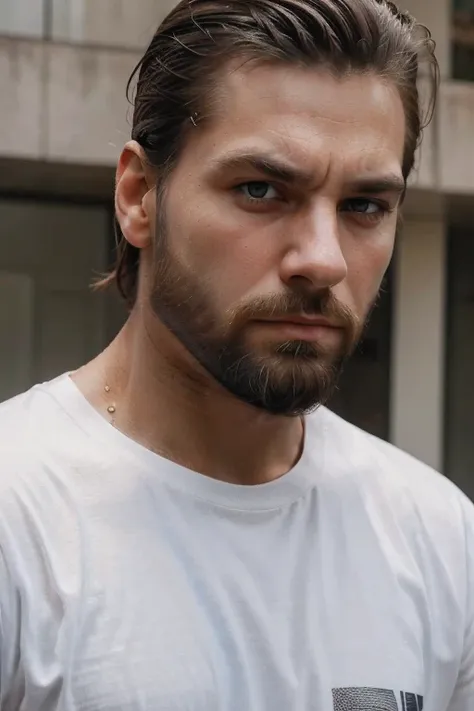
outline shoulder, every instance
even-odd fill
[[[473,586],[474,580],[474,505],[453,483],[430,467],[397,448],[362,431],[323,408],[310,425],[324,448],[324,486],[328,489],[335,511],[344,511],[340,526],[346,526],[352,537],[362,542],[370,540],[383,555],[387,565],[408,575],[412,583],[417,585],[424,603],[437,614],[444,610],[444,633],[449,636],[450,627],[465,631],[469,619],[474,620],[474,611],[468,611],[474,604]],[[323,436],[316,432],[322,428]]]
[[[2,667],[2,681],[10,694],[17,693],[18,664],[27,664],[29,658],[39,660],[51,654],[49,636],[38,632],[41,619],[49,630],[61,623],[64,606],[62,591],[67,589],[70,599],[77,597],[82,583],[83,548],[80,513],[72,489],[65,484],[68,474],[58,453],[72,445],[71,450],[75,449],[73,440],[64,441],[66,418],[49,385],[40,385],[0,405],[0,655]]]
[[[53,401],[44,386],[36,386],[30,390],[0,405],[0,533],[3,528],[2,522],[14,515],[25,511],[33,500],[47,496],[48,464],[54,452],[53,442],[58,438],[58,418]]]
[[[382,516],[396,520],[398,525],[419,543],[431,544],[449,555],[455,550],[457,559],[467,544],[471,548],[470,552],[474,557],[474,505],[450,480],[432,468],[392,445],[363,431],[324,408],[315,416],[314,425],[323,428],[327,457],[331,464],[329,476],[340,481],[342,486],[350,485],[365,506],[378,510]]]
[[[12,485],[16,484],[28,473],[35,472],[37,476],[47,454],[61,439],[60,427],[63,417],[59,404],[54,399],[54,380],[51,384],[38,385],[6,402],[0,404],[0,501],[4,492]]]
[[[420,621],[429,621],[429,654],[434,655],[440,649],[439,661],[446,665],[452,659],[459,677],[455,700],[450,708],[472,709],[474,699],[474,505],[451,481],[405,452],[360,430],[324,408],[320,410],[310,425],[325,453],[325,470],[329,490],[343,511],[351,537],[360,542],[361,555],[366,556],[366,541],[375,542],[378,566],[391,568],[400,586],[416,602]]]
[[[58,541],[57,531],[74,536],[79,526],[84,524],[91,507],[108,506],[115,502],[118,507],[127,493],[138,490],[141,484],[140,471],[133,457],[125,447],[114,446],[117,439],[114,432],[99,416],[65,375],[45,384],[39,385],[0,406],[0,547],[14,555],[21,545],[26,549],[38,548],[38,541],[46,538],[50,541]]]
[[[41,441],[42,436],[54,426],[54,420],[59,415],[61,408],[54,395],[60,388],[65,376],[63,376],[48,383],[39,384],[9,400],[0,404],[0,452],[20,450],[24,451],[26,445],[30,448],[35,444],[34,439]]]
[[[359,472],[364,475],[360,480],[361,486],[382,484],[390,489],[408,492],[423,499],[422,493],[426,494],[427,486],[434,499],[431,503],[437,503],[439,498],[467,502],[466,498],[452,482],[431,467],[393,445],[370,434],[349,423],[324,407],[316,414],[313,427],[323,427],[325,441],[334,453],[338,467],[359,477]]]
[[[25,470],[34,462],[37,444],[40,442],[39,431],[42,428],[35,425],[44,421],[41,416],[37,419],[39,413],[38,400],[41,396],[36,387],[12,399],[0,404],[0,500],[3,492],[7,489],[10,483],[14,483],[17,479],[20,472]]]
[[[24,575],[37,564],[34,552],[50,550],[53,542],[59,542],[58,529],[64,538],[73,538],[77,535],[79,503],[78,486],[85,463],[89,461],[86,436],[74,423],[55,396],[55,381],[38,386],[0,405],[0,549],[13,568],[24,567]]]
[[[68,462],[72,469],[86,454],[85,444],[91,440],[88,430],[81,426],[80,413],[76,412],[75,401],[70,396],[72,391],[68,376],[64,375],[49,382],[38,385],[10,400],[0,404],[0,499],[3,488],[13,481],[17,483],[19,475],[28,473],[38,479],[43,468],[51,472],[53,460],[56,464]]]

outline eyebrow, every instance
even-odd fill
[[[360,179],[348,184],[348,188],[352,192],[364,195],[378,195],[386,193],[391,193],[400,196],[404,196],[407,188],[406,182],[401,175],[394,173],[381,176],[377,176]]]
[[[296,167],[282,160],[263,154],[248,152],[236,152],[224,156],[213,162],[212,167],[213,171],[218,172],[225,170],[251,169],[274,180],[278,180],[290,184],[311,185],[314,181],[315,177],[313,173]],[[401,174],[393,172],[383,175],[357,179],[348,183],[346,187],[351,192],[366,195],[379,195],[385,193],[390,193],[401,196],[405,194],[407,185]]]
[[[284,161],[262,154],[247,152],[243,153],[239,152],[226,155],[218,159],[213,163],[212,168],[217,172],[224,170],[236,170],[246,168],[250,168],[270,178],[292,184],[297,183],[304,184],[314,182],[314,176],[311,172],[304,171]]]

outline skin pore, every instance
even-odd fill
[[[117,171],[116,212],[125,238],[141,251],[138,301],[125,327],[106,351],[72,377],[85,396],[105,416],[112,400],[116,405],[115,424],[120,431],[161,455],[205,475],[238,484],[262,484],[282,476],[292,468],[301,456],[304,426],[300,415],[329,395],[337,371],[358,341],[392,256],[400,203],[405,188],[401,167],[405,136],[405,118],[401,99],[393,84],[369,73],[337,78],[322,70],[275,64],[229,67],[221,80],[218,112],[194,128],[161,196],[157,199],[154,172],[147,165],[140,147],[133,141],[124,148]],[[293,316],[319,317],[319,322],[294,323]]]

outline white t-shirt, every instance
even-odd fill
[[[450,482],[396,449],[358,430],[323,408],[308,418],[304,455],[294,470],[277,482],[255,487],[241,487],[206,478],[149,452],[114,429],[87,402],[67,375],[0,406],[0,711],[404,711],[474,711],[474,508]]]

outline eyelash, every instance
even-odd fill
[[[389,204],[385,202],[373,199],[362,197],[355,197],[346,200],[345,203],[360,204],[369,204],[378,207],[377,211],[369,213],[367,212],[359,212],[356,210],[345,210],[345,212],[355,215],[360,219],[364,220],[370,224],[379,223],[389,214],[394,213],[394,208],[391,208]],[[266,181],[250,181],[242,183],[234,188],[244,199],[247,203],[256,206],[274,202],[277,198],[254,198],[243,193],[243,188],[253,185],[266,185],[278,192],[278,188]]]
[[[376,207],[377,211],[369,213],[370,212],[359,212],[356,210],[346,210],[347,213],[356,215],[360,219],[364,220],[371,224],[378,224],[389,214],[393,213],[394,209],[390,207],[390,205],[382,201],[368,198],[352,198],[344,202],[348,203],[349,202],[353,204],[369,204]]]
[[[250,186],[261,185],[266,185],[270,188],[274,189],[278,194],[279,192],[278,188],[273,185],[269,182],[265,181],[259,181],[255,180],[242,183],[235,187],[235,189],[248,203],[253,204],[258,204],[269,203],[277,199],[275,198],[271,199],[267,198],[255,198],[244,194],[243,189]]]

